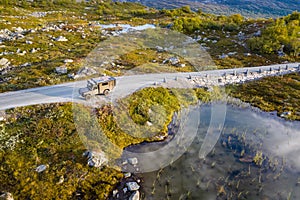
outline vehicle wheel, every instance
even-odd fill
[[[85,98],[86,100],[90,100],[91,99],[91,95],[86,95]]]
[[[109,90],[107,89],[106,90],[105,89],[103,93],[105,96],[109,94]]]

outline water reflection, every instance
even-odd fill
[[[300,175],[300,160],[299,156],[300,146],[300,126],[299,122],[288,122],[268,115],[263,113],[258,113],[248,109],[240,109],[236,107],[229,106],[227,109],[227,114],[225,122],[225,127],[221,136],[212,152],[204,159],[199,159],[198,153],[208,128],[210,116],[210,106],[203,106],[201,109],[201,121],[196,138],[186,152],[179,159],[168,166],[156,172],[141,174],[144,181],[142,185],[145,199],[151,199],[155,200],[162,199],[266,199],[300,199],[299,179]],[[148,145],[142,145],[134,148],[143,148],[146,152]],[[148,146],[153,148],[153,144]]]

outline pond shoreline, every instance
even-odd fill
[[[227,106],[231,107],[231,108],[243,111],[249,111],[253,112],[259,116],[265,118],[278,121],[282,123],[290,125],[293,123],[294,126],[295,122],[300,128],[300,122],[298,121],[287,120],[287,119],[277,116],[277,114],[272,112],[266,112],[258,108],[253,106],[249,103],[243,102],[241,100],[234,98],[229,98],[227,102]],[[157,146],[168,144],[174,137],[175,132],[176,134],[176,129],[179,129],[176,125],[175,121],[178,121],[177,116],[176,114],[173,115],[177,117],[173,117],[172,121],[168,127],[168,136],[161,141],[151,142],[145,142],[127,147],[125,148],[129,148],[129,149],[134,151],[136,148],[140,148],[142,146],[160,144]],[[139,176],[142,174],[136,174],[132,173],[133,178],[134,177],[139,177],[141,187],[139,191],[141,192],[141,196],[144,196],[144,190],[143,186],[144,180],[142,176]],[[212,103],[204,103],[206,104],[201,104],[200,108],[206,108],[210,107]],[[124,180],[123,179],[120,183],[124,185]],[[175,127],[175,130],[171,130],[174,129]]]

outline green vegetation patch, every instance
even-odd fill
[[[130,96],[125,98],[126,99],[119,100],[118,105],[112,106],[105,106],[98,110],[99,120],[102,129],[107,137],[116,145],[121,148],[123,148],[132,144],[136,144],[145,141],[150,141],[161,140],[161,136],[166,136],[168,132],[167,126],[171,122],[174,112],[178,112],[182,107],[197,103],[197,95],[194,90],[172,89],[168,89],[160,87],[155,88],[151,87],[149,88],[145,88],[134,93]]]
[[[138,49],[122,55],[121,55],[119,61],[118,59],[116,63],[119,65],[124,66],[124,69],[132,69],[137,71],[137,70],[145,72],[155,72],[153,71],[160,72],[165,72],[163,71],[169,72],[173,71],[184,72],[188,72],[193,71],[195,70],[193,66],[183,58],[179,56],[166,52],[160,52],[156,50],[152,49]],[[171,58],[177,58],[179,61],[178,65],[183,65],[183,67],[174,65],[171,64],[169,60]]]
[[[245,102],[249,102],[250,104],[261,109],[261,110],[269,112],[273,111],[277,111],[278,115],[285,113],[287,114],[282,115],[288,119],[295,120],[300,120],[300,75],[296,73],[282,76],[271,77],[267,77],[260,80],[246,83],[239,85],[232,85],[227,87],[229,90],[231,96],[238,98]]]
[[[1,144],[0,157],[0,191],[6,191],[12,193],[15,199],[70,199],[74,198],[87,199],[106,199],[109,193],[122,177],[122,173],[113,169],[107,168],[99,169],[87,167],[87,160],[82,155],[85,149],[75,129],[71,103],[66,104],[58,104],[31,106],[13,109],[7,111],[8,118],[7,122],[1,122],[0,131],[0,140]],[[45,171],[38,173],[35,169],[41,165],[47,166]]]
[[[248,45],[253,51],[267,54],[276,53],[279,51],[288,55],[295,59],[299,59],[300,49],[300,13],[295,11],[293,13],[281,18],[276,19],[272,24],[262,31],[262,35],[259,37],[254,37],[248,40]]]

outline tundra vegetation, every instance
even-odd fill
[[[87,160],[82,155],[85,149],[76,131],[73,121],[72,104],[67,102],[66,104],[58,104],[31,106],[13,109],[6,111],[8,118],[6,122],[1,122],[1,133],[0,170],[1,178],[0,191],[4,191],[12,193],[15,199],[68,199],[72,198],[95,199],[106,199],[116,183],[124,176],[120,171],[105,167],[101,169],[87,167]],[[35,171],[39,165],[45,165],[46,169],[42,172]],[[2,138],[4,133],[11,138]],[[10,146],[14,141],[14,147]],[[19,137],[14,137],[17,133]]]
[[[259,108],[264,111],[269,112],[276,111],[278,116],[282,116],[288,119],[293,120],[300,120],[300,100],[299,102],[300,94],[300,77],[299,73],[295,73],[287,75],[274,77],[266,77],[260,80],[246,83],[238,85],[231,85],[227,87],[228,91],[231,96],[238,98],[245,102],[248,102],[252,105]]]
[[[100,23],[120,23],[133,25],[151,23],[163,27],[170,27],[193,37],[208,51],[219,68],[231,68],[278,63],[286,61],[299,61],[299,46],[297,42],[299,23],[299,13],[296,12],[275,21],[267,19],[246,19],[240,15],[218,16],[201,12],[192,12],[189,7],[171,10],[161,10],[149,9],[139,4],[104,1],[94,1],[79,3],[69,0],[37,1],[32,2],[11,0],[0,0],[1,21],[0,29],[16,30],[12,27],[22,27],[24,37],[14,40],[2,40],[0,50],[0,59],[5,58],[11,62],[11,69],[0,76],[0,92],[16,90],[65,82],[72,80],[65,74],[61,75],[54,72],[57,66],[67,65],[69,73],[75,73],[82,65],[84,59],[99,43],[107,38],[95,24]],[[0,191],[7,191],[12,193],[15,199],[68,199],[72,198],[85,199],[106,199],[123,174],[118,170],[105,167],[101,169],[89,168],[86,160],[82,155],[86,149],[75,130],[71,103],[60,104],[40,105],[6,110],[7,120],[0,122]],[[160,121],[161,129],[151,138],[141,138],[126,134],[117,124],[112,112],[112,105],[107,105],[96,110],[96,116],[107,137],[122,149],[126,146],[144,141],[154,141],[165,135],[173,113],[183,107],[194,103],[199,99],[206,102],[219,97],[218,93],[212,94],[203,89],[190,90],[188,96],[185,91],[162,88],[145,88],[120,101],[125,107],[135,124],[144,125],[151,123],[151,113],[158,104],[166,111],[164,120]],[[280,113],[291,111],[290,119],[299,119],[299,74],[294,74],[281,77],[271,77],[243,85],[231,86],[231,94],[266,111],[276,110]],[[120,62],[127,63],[128,69],[138,68],[140,64],[152,62],[157,53],[153,50],[146,49],[144,53],[132,52],[122,56]],[[31,13],[52,11],[41,17],[36,17]],[[255,40],[266,46],[261,49],[256,49]],[[35,170],[41,165],[45,165],[46,169],[40,173]],[[65,37],[68,41],[61,42],[54,40],[60,36]],[[65,59],[73,59],[73,63],[64,63]],[[284,55],[280,56],[276,53],[282,50]],[[187,66],[183,71],[193,70]],[[275,44],[269,45],[274,38]],[[24,50],[28,53],[20,55]],[[255,33],[261,30],[261,35]],[[284,38],[280,37],[282,31]]]
[[[2,0],[0,4],[1,18],[0,29],[16,33],[18,29],[23,36],[12,40],[1,39],[0,58],[8,59],[10,63],[8,70],[1,74],[0,92],[50,85],[73,80],[68,74],[76,73],[80,68],[84,67],[84,59],[97,45],[108,38],[100,28],[98,24],[124,24],[139,25],[148,23],[170,28],[188,35],[195,39],[211,56],[218,68],[231,68],[255,66],[277,63],[299,61],[299,13],[295,12],[285,17],[280,18],[275,21],[270,19],[249,19],[237,14],[228,16],[208,14],[200,11],[194,12],[187,6],[171,10],[158,10],[127,2],[95,1],[76,3],[70,0],[37,1],[31,2],[14,0],[10,1]],[[140,55],[135,52],[122,56],[121,63],[128,63],[130,67],[126,66],[123,70],[137,68],[139,64],[158,65],[162,61],[158,59],[156,64],[152,62],[151,56],[155,56],[155,52],[146,49],[139,51]],[[56,67],[65,66],[69,72],[65,74],[59,74],[55,72]],[[183,68],[178,68],[179,71],[193,71],[192,67],[187,66]],[[113,75],[122,75],[122,73],[115,73],[112,68],[105,73]],[[60,36],[66,38],[68,41],[56,41]],[[73,62],[65,63],[65,59],[72,59]],[[161,71],[166,71],[163,66]],[[138,62],[132,61],[136,58]],[[145,54],[149,56],[140,56]]]

